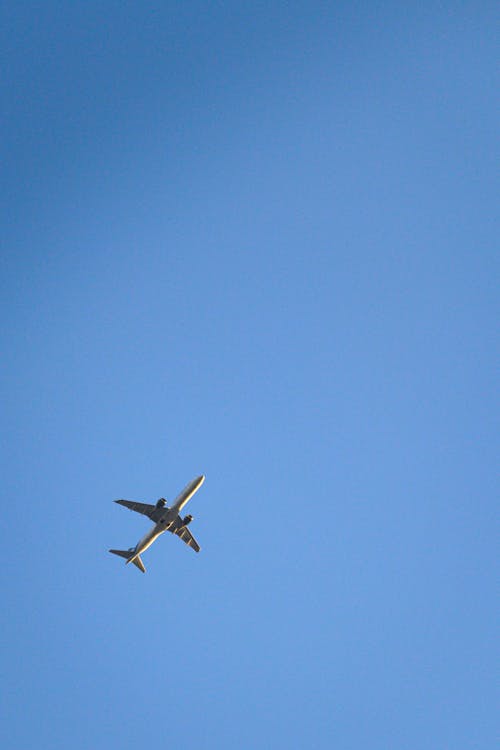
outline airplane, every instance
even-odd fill
[[[121,499],[115,500],[115,502],[150,518],[155,524],[141,540],[134,547],[127,550],[119,550],[111,549],[110,552],[126,559],[126,564],[132,563],[145,574],[146,570],[140,556],[164,531],[169,531],[179,537],[196,552],[200,551],[199,545],[187,527],[193,519],[193,515],[187,515],[182,519],[180,512],[184,506],[204,482],[206,476],[202,475],[190,481],[175,499],[171,507],[167,507],[165,498],[160,498],[155,505],[142,503]]]

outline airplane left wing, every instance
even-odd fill
[[[155,520],[154,513],[156,509],[155,505],[136,502],[122,499],[117,499],[115,502],[131,510],[139,513],[148,517],[152,520]]]
[[[186,544],[197,552],[199,552],[201,548],[194,537],[186,526],[179,526],[176,528],[169,528],[168,530],[183,540]]]

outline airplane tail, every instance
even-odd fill
[[[115,550],[111,549],[109,552],[116,555],[120,556],[124,558],[128,561],[134,554],[134,552],[129,550],[130,551],[120,550]],[[137,567],[144,573],[147,571],[139,555],[137,555],[134,560],[132,560],[133,564]]]

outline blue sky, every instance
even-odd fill
[[[5,3],[1,12],[2,96],[2,478],[4,534],[3,745],[17,750],[160,747],[457,750],[492,748],[497,731],[494,682],[496,660],[494,587],[496,520],[494,365],[498,234],[494,207],[496,138],[494,52],[498,15],[492,3],[195,2],[111,3]],[[188,506],[202,551],[198,556],[173,537],[160,539],[144,556],[146,576],[106,552],[135,544],[150,522],[111,503],[118,496],[152,503],[161,496],[172,499],[187,481],[202,472],[207,481]]]

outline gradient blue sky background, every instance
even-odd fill
[[[494,53],[499,16],[489,2],[87,2],[3,3],[1,14],[2,84],[2,444],[3,598],[3,748],[338,748],[342,750],[488,750],[494,746],[495,607],[494,603],[495,475],[494,319],[496,282],[494,197],[496,140]],[[144,556],[146,576],[106,551],[135,544],[150,522],[111,503],[118,496],[149,502],[174,496],[188,480],[203,472],[207,481],[188,507],[202,551],[198,556],[173,537],[161,538]]]

